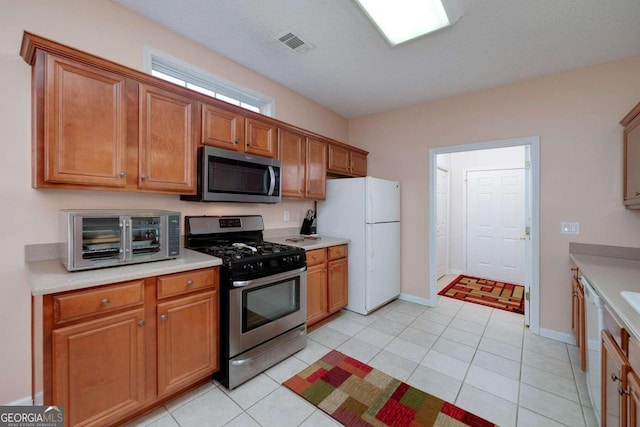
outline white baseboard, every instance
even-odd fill
[[[568,344],[575,345],[575,341],[572,334],[565,333],[553,330],[544,328],[540,328],[539,332],[541,336],[549,338]]]
[[[464,271],[455,269],[450,269],[448,274],[456,275],[460,275],[464,273],[462,272]]]
[[[431,307],[435,307],[437,302],[432,301],[434,300],[414,296],[402,293],[401,293],[398,298],[398,299],[410,302],[416,303],[422,305]]]

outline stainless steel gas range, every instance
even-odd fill
[[[234,388],[306,346],[306,258],[304,249],[262,241],[264,225],[261,215],[245,216],[185,216],[186,247],[221,258],[220,333],[220,371],[214,376],[229,389]]]

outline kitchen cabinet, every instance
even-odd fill
[[[307,251],[307,325],[310,326],[328,317],[337,312],[347,305],[348,301],[348,264],[347,260],[348,246],[344,244]]]
[[[39,52],[36,58],[33,89],[35,98],[44,101],[34,103],[33,187],[48,187],[149,191],[186,194],[195,192],[195,170],[194,166],[196,142],[194,113],[196,104],[188,98],[149,85],[139,84],[113,72],[90,65],[82,61]]]
[[[603,427],[622,426],[627,426],[627,397],[626,393],[627,385],[627,376],[629,369],[629,364],[627,359],[621,348],[617,345],[610,333],[605,330],[602,333],[602,368],[601,391],[602,400],[601,415],[601,422]]]
[[[287,197],[320,200],[325,198],[325,182],[327,173],[339,176],[365,176],[367,171],[367,152],[208,96],[203,94],[38,36],[25,31],[20,52],[25,61],[32,66],[32,187],[37,188],[51,188],[192,194],[196,193],[197,145],[203,144],[271,158],[286,158],[289,165],[297,165],[286,185]],[[300,162],[300,147],[294,147],[292,153],[278,154],[278,128],[303,135],[305,162]]]
[[[624,126],[624,203],[627,208],[640,209],[640,102],[625,117],[620,123]]]
[[[218,370],[219,328],[218,322],[219,298],[218,267],[214,267],[53,294],[42,296],[41,318],[34,312],[34,324],[41,321],[42,329],[41,343],[34,338],[34,346],[42,347],[42,366],[37,366],[34,359],[34,371],[41,370],[43,380],[43,405],[64,405],[67,425],[107,425],[116,424],[141,413],[196,384],[205,380]]]
[[[245,116],[238,112],[208,104],[201,103],[201,140],[202,144],[215,146],[221,148],[272,158],[276,156],[278,142],[277,138],[278,132],[277,126],[273,122],[266,119],[261,120]]]
[[[196,140],[195,118],[196,102],[186,97],[158,88],[140,83],[139,88],[139,159],[138,189],[185,194],[195,193],[196,169],[194,165],[197,145]]]
[[[328,146],[328,157],[327,172],[341,176],[354,176],[359,177],[366,176],[367,172],[367,161],[366,154],[363,152],[357,151],[347,146],[330,143]]]
[[[326,155],[327,151],[326,142],[307,137],[300,133],[288,129],[280,128],[278,132],[278,157],[282,163],[282,194],[283,198],[301,199],[324,200],[326,193]]]
[[[586,361],[587,345],[585,337],[586,336],[585,319],[585,299],[583,286],[579,279],[580,279],[578,268],[574,266],[571,270],[574,273],[572,277],[572,318],[571,316],[572,333],[580,356],[581,368],[584,372],[586,369]]]
[[[126,186],[127,105],[126,79],[109,71],[95,68],[74,60],[41,53],[38,57],[34,75],[34,87],[38,101],[34,106],[34,136],[37,144],[33,153],[33,186],[38,187],[59,184],[86,185],[122,188]]]
[[[210,105],[201,103],[201,141],[203,144],[236,151],[244,148],[245,134],[245,120],[243,116],[238,113],[220,108]]]

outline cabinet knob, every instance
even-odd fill
[[[621,385],[620,387],[619,385],[618,392],[620,396],[622,396],[626,394],[627,394],[628,396],[629,392],[628,390],[624,390]]]
[[[234,144],[236,144],[236,146],[239,142],[239,140],[237,139],[235,139]]]
[[[192,286],[194,284],[193,280],[189,280],[186,282],[187,286]]]
[[[164,314],[160,316],[160,320],[162,321],[166,321],[168,318],[169,317],[165,314]]]
[[[612,373],[611,376],[611,380],[615,382],[616,381],[620,381],[620,378],[615,374],[617,373]]]
[[[313,259],[316,260],[317,259],[317,255],[313,255]]]
[[[145,325],[145,321],[143,320],[139,320],[137,323],[138,326],[141,327]]]
[[[635,192],[635,196],[637,197],[640,196],[640,192]]]
[[[119,174],[120,177],[124,177],[126,176],[126,172],[125,171],[121,171]]]
[[[101,305],[103,306],[107,306],[110,302],[109,298],[105,298],[101,300]]]
[[[141,180],[145,180],[149,178],[148,177],[146,174],[143,174],[140,176]]]
[[[251,146],[251,141],[247,141],[246,146],[249,146],[247,147]]]

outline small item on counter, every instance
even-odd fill
[[[307,210],[305,218],[303,219],[303,223],[301,227],[300,234],[303,235],[308,235],[312,234],[312,224],[315,218],[315,213],[313,210],[309,209],[310,210]]]
[[[285,239],[285,241],[290,242],[301,242],[305,240],[303,237],[291,237],[293,238],[289,238]]]
[[[308,235],[310,236],[305,236],[303,240],[305,239],[310,240],[321,240],[321,238],[320,236],[312,235]]]

